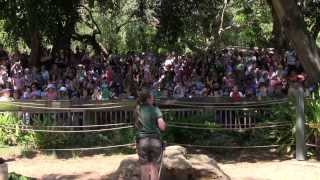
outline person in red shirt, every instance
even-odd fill
[[[243,93],[239,91],[237,86],[234,86],[232,92],[231,90],[230,97],[231,97],[233,101],[240,101],[242,97],[244,97]]]

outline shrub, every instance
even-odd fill
[[[35,180],[35,178],[32,178],[24,176],[14,173],[10,173],[8,179],[9,180]]]
[[[18,114],[11,112],[4,112],[0,114],[0,144],[13,146],[14,145],[24,145],[33,144],[34,136],[35,135],[31,132],[27,132],[22,130],[22,123],[23,122],[19,121]]]

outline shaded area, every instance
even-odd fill
[[[254,163],[263,162],[268,162],[277,160],[278,161],[284,161],[292,159],[294,157],[290,154],[286,154],[277,152],[276,149],[222,149],[218,150],[200,149],[190,149],[189,147],[188,151],[190,152],[199,154],[199,153],[203,154],[207,154],[208,156],[213,157],[220,163],[226,164],[230,164],[242,162]]]
[[[85,172],[83,173],[74,175],[70,174],[71,175],[61,174],[50,174],[42,176],[41,179],[50,180],[65,180],[82,179],[107,179],[108,176],[107,175],[103,176],[97,175],[96,173],[92,172]]]
[[[280,154],[276,152],[270,152],[270,150],[231,150],[233,151],[225,150],[215,151],[192,149],[188,149],[188,153],[197,154],[206,154],[210,157],[214,157],[223,171],[233,178],[238,179],[270,179],[269,176],[278,177],[283,177],[286,172],[290,170],[292,173],[305,172],[309,177],[317,175],[317,172],[320,167],[320,161],[311,160],[304,162],[289,160],[293,158],[289,155]],[[57,159],[51,156],[45,156],[37,154],[33,159],[18,158],[8,163],[9,169],[10,172],[14,172],[31,177],[46,179],[111,179],[111,174],[116,171],[119,166],[121,161],[128,158],[136,158],[136,155],[115,155],[109,156],[101,155],[78,157],[63,159]],[[300,168],[304,169],[295,172],[292,171]],[[269,173],[274,171],[278,171],[273,175]],[[291,175],[292,179],[296,179],[297,178]]]

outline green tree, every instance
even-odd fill
[[[319,50],[314,39],[310,35],[307,28],[307,24],[305,23],[303,14],[300,10],[296,1],[288,0],[272,0],[270,5],[274,8],[278,19],[288,38],[297,52],[297,54],[303,66],[308,74],[311,78],[311,80],[315,82],[319,82],[320,78],[319,73],[320,75],[320,57]]]
[[[237,1],[233,1],[230,6],[228,12],[232,18],[233,27],[225,34],[225,40],[228,45],[251,46],[266,47],[272,47],[271,43],[273,36],[273,28],[272,13],[265,0],[246,1]]]
[[[223,21],[223,17],[224,11],[222,11],[224,4],[228,4],[228,1],[218,0],[205,0],[201,1],[183,0],[169,1],[171,0],[162,0],[156,8],[157,16],[160,22],[157,34],[157,41],[159,45],[166,47],[170,49],[185,50],[183,49],[188,48],[194,51],[198,51],[205,50],[218,44],[220,24],[222,22],[223,25],[228,23],[228,21]]]
[[[4,28],[9,35],[17,39],[22,38],[26,44],[31,48],[31,61],[33,65],[37,65],[41,54],[42,41],[46,40],[49,43],[53,45],[55,50],[68,47],[70,44],[71,36],[74,32],[75,23],[76,23],[79,17],[77,11],[77,9],[80,4],[80,0],[71,0],[67,1],[59,0],[45,0],[41,1],[33,0],[5,0],[0,2],[1,9],[0,10],[0,18],[4,23]]]

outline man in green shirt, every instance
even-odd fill
[[[139,158],[141,165],[141,180],[159,180],[159,163],[161,160],[161,156],[163,149],[162,142],[160,136],[160,132],[165,130],[166,124],[162,117],[162,113],[158,107],[153,106],[154,98],[150,92],[143,92],[138,99],[137,106],[135,112],[136,121],[135,124],[137,131],[136,137],[137,139],[137,147]]]

